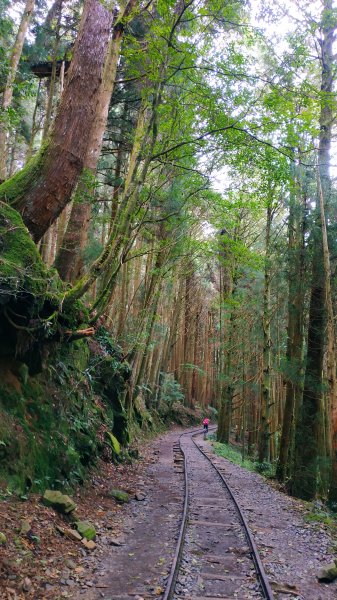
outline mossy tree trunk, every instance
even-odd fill
[[[263,364],[261,409],[259,444],[258,454],[260,463],[270,460],[270,431],[271,409],[271,333],[271,231],[274,213],[273,206],[273,196],[270,192],[267,203],[266,229],[265,238],[265,258],[264,279],[263,302],[262,331],[263,329]]]
[[[87,154],[90,135],[83,135],[83,131],[90,133],[95,122],[100,94],[102,75],[108,44],[112,19],[112,14],[100,0],[86,0],[84,7],[79,31],[75,45],[73,59],[67,77],[67,83],[62,96],[59,108],[51,134],[39,153],[19,172],[0,186],[0,199],[8,202],[22,214],[25,223],[35,241],[39,241],[47,229],[53,223],[69,201],[84,166]]]
[[[232,422],[233,400],[234,393],[233,374],[233,345],[235,321],[235,310],[233,307],[228,324],[227,336],[226,343],[227,347],[225,352],[224,369],[224,373],[225,381],[222,387],[218,424],[217,439],[219,442],[228,444],[230,439],[231,426]],[[233,299],[234,288],[231,296]]]
[[[55,265],[62,279],[68,281],[75,281],[81,272],[81,257],[87,242],[90,222],[93,197],[93,189],[90,185],[95,177],[107,121],[110,102],[114,87],[123,34],[127,20],[136,4],[136,0],[129,0],[124,9],[120,10],[120,15],[116,15],[112,38],[110,42],[105,63],[95,118],[91,132],[84,164],[85,171],[84,176],[80,179],[66,233],[64,237],[62,246],[56,260]],[[88,179],[88,171],[93,175],[92,179]]]
[[[233,255],[230,244],[226,244],[226,237],[221,239],[221,250],[224,262],[221,269],[221,280],[220,297],[223,322],[227,322],[227,328],[225,325],[221,331],[220,348],[220,376],[222,380],[220,387],[220,400],[217,435],[217,440],[222,443],[229,443],[232,415],[232,407],[234,391],[233,375],[232,371],[233,361],[233,345],[235,326],[235,307],[231,305],[235,294],[237,280],[236,261]],[[226,316],[223,309],[227,301],[229,314]],[[233,238],[236,239],[236,234]],[[226,341],[224,338],[226,334]]]

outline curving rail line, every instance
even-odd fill
[[[199,429],[189,432],[185,432],[179,436],[179,447],[184,460],[184,470],[185,492],[183,511],[182,519],[179,534],[170,573],[168,578],[162,600],[171,600],[173,597],[179,571],[184,544],[185,535],[188,522],[189,498],[188,469],[188,464],[186,455],[181,444],[181,438],[184,436],[190,436],[195,446],[199,451],[209,462],[213,467],[233,502],[243,528],[255,569],[262,593],[265,600],[274,600],[274,596],[268,580],[254,540],[246,520],[234,495],[223,475],[218,469],[204,450],[198,446],[193,438],[203,432]],[[209,429],[215,431],[216,427]]]

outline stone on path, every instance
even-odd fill
[[[82,543],[87,550],[94,550],[96,547],[96,545],[94,541],[90,540],[82,539]]]
[[[142,492],[136,492],[135,497],[136,500],[139,501],[144,501],[146,497],[146,494]]]
[[[115,546],[121,546],[125,544],[125,540],[118,538],[113,537],[109,538],[109,544]]]
[[[95,528],[92,524],[87,521],[80,521],[76,522],[76,527],[78,532],[82,537],[87,539],[88,541],[90,540],[94,540],[96,536],[96,532]]]
[[[56,528],[66,537],[74,541],[81,541],[82,539],[82,537],[79,532],[73,529],[69,528],[63,528],[65,529],[59,528],[60,527]],[[63,530],[61,531],[60,531],[61,529]]]
[[[337,577],[337,567],[336,563],[333,563],[328,565],[323,568],[318,572],[317,577],[320,582],[330,582],[334,581]]]
[[[32,587],[32,583],[30,579],[27,577],[26,576],[23,582],[22,587],[22,588],[24,592],[28,592],[30,591]]]
[[[117,501],[121,503],[125,503],[129,502],[130,498],[129,494],[121,490],[113,489],[110,492],[110,496],[114,498]]]
[[[20,535],[27,535],[31,530],[31,525],[30,521],[26,520],[22,520],[24,521],[21,521]]]

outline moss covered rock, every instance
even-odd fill
[[[7,539],[5,534],[1,532],[0,533],[0,545],[5,545],[7,543]]]
[[[76,523],[76,527],[78,532],[82,537],[87,539],[88,540],[94,540],[96,537],[96,532],[95,528],[92,524],[87,521],[77,521]]]
[[[26,520],[22,520],[20,524],[20,535],[27,535],[31,530],[31,525],[30,521]]]
[[[130,497],[129,494],[121,490],[113,489],[110,492],[110,496],[120,503],[126,503],[130,501]]]
[[[318,580],[322,582],[331,582],[337,579],[337,565],[334,563],[328,565],[321,569],[317,575]]]
[[[72,512],[76,509],[76,505],[72,499],[67,495],[65,495],[58,491],[52,490],[46,490],[43,496],[42,501],[45,506],[49,506],[60,512],[64,514],[68,514]]]

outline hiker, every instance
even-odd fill
[[[206,416],[203,421],[203,428],[204,434],[208,433],[209,420]]]

